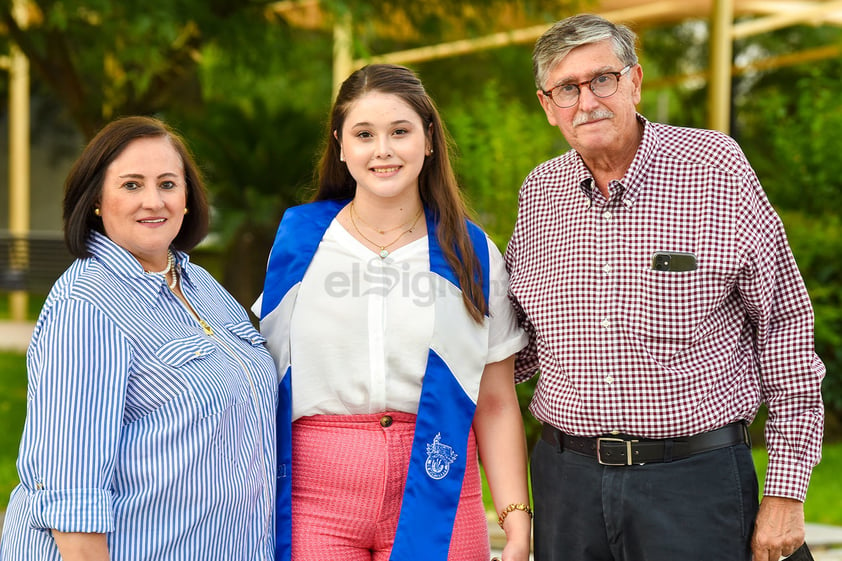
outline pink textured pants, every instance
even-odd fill
[[[414,431],[415,415],[397,412],[380,414],[344,416],[317,416],[300,418],[292,426],[292,561],[388,561],[398,521]],[[475,438],[471,431],[468,444],[467,467],[449,550],[449,561],[488,561],[490,554],[486,515],[483,504]],[[380,421],[388,416],[392,422]]]

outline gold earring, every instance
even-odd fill
[[[101,209],[98,207],[97,206],[94,210],[94,214],[99,217],[100,215],[101,217]]]
[[[185,215],[187,215],[189,211],[187,207],[185,207],[183,213]]]

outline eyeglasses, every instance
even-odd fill
[[[628,65],[618,72],[606,72],[595,77],[590,80],[577,83],[566,83],[555,86],[550,91],[542,90],[543,94],[551,99],[554,104],[560,108],[567,108],[571,107],[577,103],[580,96],[581,86],[587,84],[594,95],[600,98],[607,98],[614,94],[618,90],[619,78],[629,72],[633,65]]]

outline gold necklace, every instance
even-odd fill
[[[388,233],[405,227],[413,220],[417,220],[417,215],[415,218],[393,227],[386,229],[382,229],[374,226],[368,223],[357,213],[357,219],[364,225],[377,232],[381,235],[384,235]],[[353,210],[354,204],[353,199],[350,204],[350,205]]]
[[[423,213],[423,205],[418,211],[410,227],[402,232],[392,241],[386,244],[380,244],[370,239],[364,235],[358,226],[354,217],[355,213],[354,205],[354,201],[352,200],[349,206],[349,215],[353,226],[357,233],[365,240],[379,249],[378,255],[381,259],[385,259],[390,253],[387,249],[396,243],[405,235],[412,232],[421,216]],[[362,222],[362,217],[357,216]],[[366,224],[367,226],[371,227],[370,225]]]
[[[411,219],[403,223],[393,227],[387,229],[383,229],[373,226],[367,222],[356,212],[356,216],[362,224],[377,232],[381,235],[384,235],[392,231],[400,229],[405,227],[413,221],[417,221],[418,215]],[[351,211],[355,211],[354,200],[350,202]]]

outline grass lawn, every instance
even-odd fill
[[[0,353],[0,428],[0,493],[0,509],[5,509],[12,489],[18,482],[18,478],[15,465],[26,408],[26,375],[25,358],[23,354]]]
[[[0,437],[0,510],[5,509],[11,491],[18,481],[15,465],[21,432],[25,416],[26,398],[26,377],[25,358],[23,354],[7,353],[0,353]],[[805,507],[805,515],[808,522],[842,525],[842,479],[838,475],[842,470],[842,442],[824,445],[822,461],[814,470]],[[761,476],[765,472],[766,458],[765,450],[756,447],[754,453],[755,463]],[[484,480],[484,493],[487,510],[491,513],[495,512]]]

